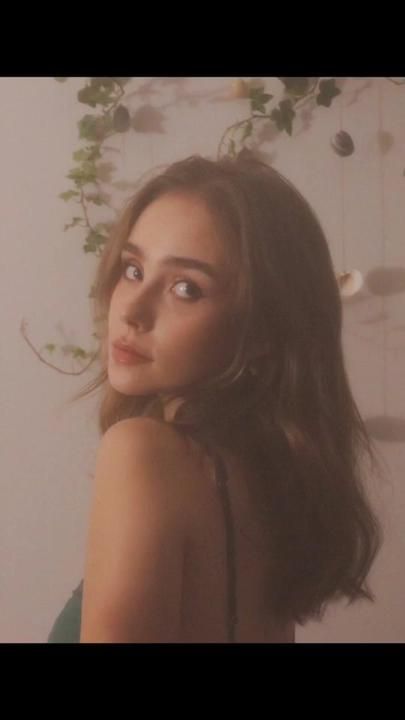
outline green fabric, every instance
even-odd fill
[[[47,640],[48,643],[80,643],[80,638],[81,616],[82,598],[83,580],[73,592],[71,596],[56,619]]]

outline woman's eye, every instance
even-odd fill
[[[193,289],[192,290],[192,297],[183,297],[180,295],[181,299],[188,300],[196,300],[202,297],[202,293],[198,286],[195,284],[191,282],[183,280],[181,280],[177,282],[176,281],[175,285],[179,285],[188,286]]]
[[[198,286],[194,283],[190,281],[183,280],[179,280],[173,285],[175,286],[180,285],[184,286],[188,286],[191,290],[191,295],[187,296],[190,291],[186,291],[186,295],[182,294],[176,296],[182,300],[186,300],[190,301],[199,299],[203,294]],[[131,279],[127,272],[128,268],[135,268],[136,271],[139,272],[139,270],[135,264],[131,261],[125,260],[121,260],[122,272],[122,276],[129,280]],[[132,280],[134,277],[132,274]]]
[[[130,279],[128,276],[126,272],[129,267],[132,267],[137,269],[138,270],[137,266],[132,262],[124,260],[121,260],[122,274],[126,279]]]

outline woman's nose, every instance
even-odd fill
[[[139,328],[149,329],[153,325],[155,312],[153,302],[150,296],[139,294],[136,298],[132,298],[129,302],[126,303],[122,310],[121,316],[121,320],[129,325],[132,325]]]

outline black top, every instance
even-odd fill
[[[236,596],[236,576],[234,531],[229,493],[227,485],[227,474],[225,465],[220,455],[216,451],[213,455],[215,470],[215,477],[223,509],[226,532],[227,560],[227,571],[228,614],[227,619],[228,641],[234,644],[237,619]],[[82,580],[69,599],[56,619],[48,638],[47,643],[80,643],[80,637],[83,581]]]

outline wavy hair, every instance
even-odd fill
[[[143,415],[162,417],[162,409],[156,396],[124,396],[109,384],[107,369],[107,326],[110,298],[120,275],[120,254],[129,234],[145,207],[167,192],[194,194],[203,200],[221,225],[234,275],[235,318],[239,328],[238,345],[231,362],[221,372],[183,390],[182,403],[171,422],[180,430],[202,444],[207,449],[227,447],[249,468],[249,490],[269,527],[268,576],[265,606],[282,624],[293,620],[302,625],[310,619],[321,619],[328,603],[339,598],[376,600],[365,580],[382,543],[382,529],[365,491],[364,459],[371,461],[370,472],[380,472],[379,459],[351,392],[345,366],[342,345],[342,307],[340,293],[325,235],[313,210],[296,188],[281,173],[252,157],[223,158],[216,161],[194,156],[173,164],[148,181],[125,206],[105,246],[95,273],[93,318],[100,343],[98,355],[102,371],[74,397],[74,401],[102,388],[98,426],[102,434],[119,419]]]

